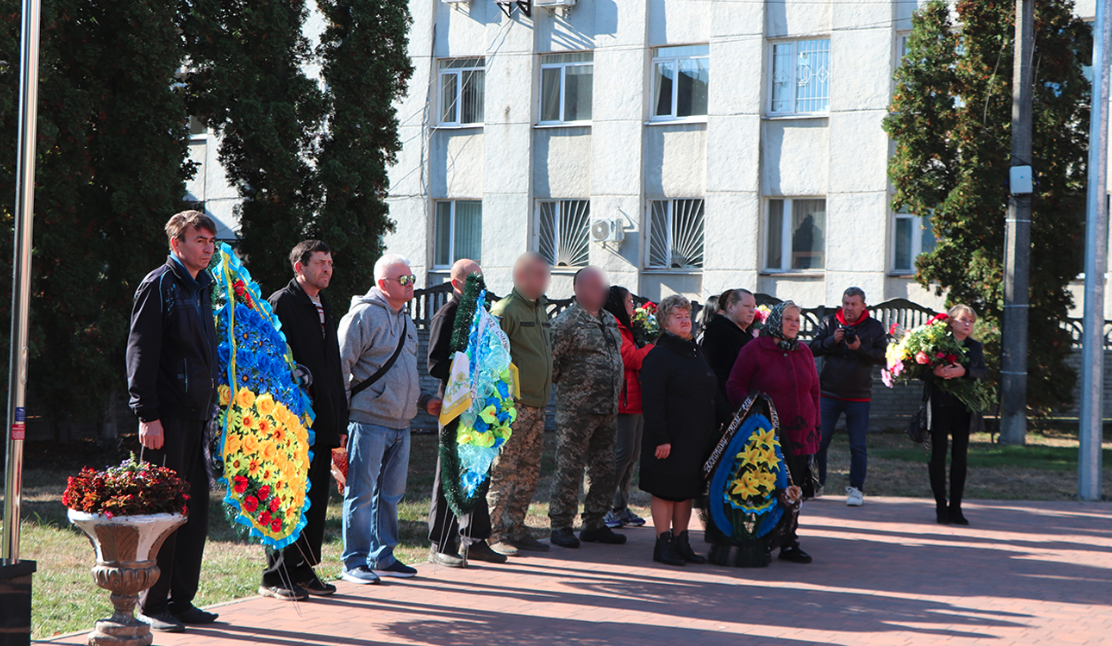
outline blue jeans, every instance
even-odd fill
[[[821,485],[825,485],[827,473],[827,451],[833,437],[835,427],[841,414],[845,414],[851,452],[850,477],[850,486],[863,491],[867,470],[867,452],[866,441],[871,402],[862,402],[846,401],[823,396],[821,400],[821,424],[822,436],[821,445],[816,457]]]
[[[363,565],[375,570],[388,567],[396,561],[392,551],[399,541],[399,527],[397,507],[405,492],[410,450],[410,429],[391,429],[376,425],[351,422],[348,427],[348,453],[349,469],[344,497],[342,527],[344,543],[343,561],[346,571]]]

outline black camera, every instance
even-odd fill
[[[844,333],[844,341],[849,344],[856,342],[858,334],[856,328],[849,326],[843,327]]]

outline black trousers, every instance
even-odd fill
[[[156,466],[165,466],[176,471],[190,485],[187,522],[166,539],[157,555],[160,577],[151,588],[140,595],[140,607],[143,614],[150,616],[168,612],[180,614],[190,608],[198,588],[209,517],[209,483],[204,454],[204,436],[207,422],[201,421],[165,418],[161,421],[165,441],[161,449],[144,449],[143,456],[146,461]]]
[[[972,415],[964,406],[937,406],[932,403],[931,418],[931,457],[928,467],[932,491],[938,505],[945,505],[947,500],[946,483],[946,458],[948,437],[952,442],[952,448],[950,474],[950,505],[960,508],[967,474],[967,461]]]
[[[793,484],[802,488],[810,476],[812,455],[785,455],[785,462],[788,468]],[[791,526],[786,529],[781,547],[783,549],[799,546],[798,533],[798,516]]]
[[[300,536],[295,542],[280,550],[267,550],[267,566],[262,575],[262,586],[291,588],[295,584],[311,581],[315,575],[313,567],[320,563],[331,483],[331,457],[332,447],[324,447],[313,447],[313,456],[310,462],[308,477],[311,484],[308,494],[310,505],[306,513],[306,524]]]
[[[440,553],[454,553],[460,544],[469,545],[488,539],[491,534],[491,521],[485,499],[478,499],[472,512],[462,517],[457,518],[450,508],[445,496],[441,479],[441,464],[438,458],[434,480],[432,503],[428,517],[429,539]]]

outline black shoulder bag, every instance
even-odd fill
[[[358,394],[378,381],[392,368],[399,356],[404,346],[407,339],[408,321],[403,321],[403,330],[396,348],[392,355],[376,372],[366,379],[351,387],[350,394],[352,399]]]
[[[907,431],[910,440],[917,444],[924,444],[928,441],[930,433],[929,422],[929,384],[924,384],[924,390],[922,402],[917,411],[911,417]]]

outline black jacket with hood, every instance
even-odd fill
[[[135,293],[126,354],[130,406],[142,422],[151,422],[167,418],[203,421],[210,419],[219,369],[216,333],[212,305],[213,282],[208,270],[201,270],[195,280],[172,254],[164,264],[145,277]]]

